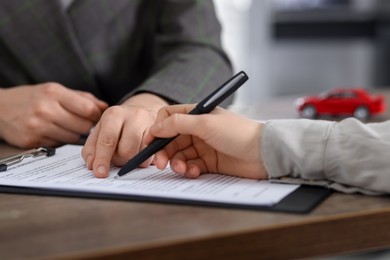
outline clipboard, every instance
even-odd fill
[[[179,199],[174,199],[149,196],[125,195],[99,193],[79,192],[58,190],[17,187],[0,185],[0,193],[6,193],[32,195],[54,196],[80,198],[93,199],[123,200],[137,202],[165,203],[170,204],[185,205],[202,206],[224,208],[258,210],[305,214],[311,211],[330,195],[333,193],[333,190],[323,187],[305,185],[301,185],[299,188],[283,199],[278,203],[271,206],[258,206],[223,203],[219,203]]]
[[[334,191],[328,188],[317,186],[302,185],[277,203],[271,206],[265,205],[253,205],[232,203],[220,202],[215,202],[199,200],[161,197],[155,196],[146,196],[123,194],[118,194],[99,192],[80,191],[43,188],[15,186],[0,185],[0,192],[5,193],[52,196],[73,197],[81,198],[104,199],[123,200],[139,202],[167,203],[172,204],[230,208],[270,211],[296,213],[308,213],[329,196]],[[6,158],[0,159],[0,166],[5,171],[7,166],[21,162],[24,158],[31,157],[45,156],[52,157],[55,153],[55,149],[41,147],[37,149],[32,150]]]
[[[33,157],[46,156],[50,156],[48,157],[55,155],[55,148],[44,147],[40,147],[38,148],[26,151],[25,152],[14,155],[8,157],[0,158],[0,172],[3,172],[7,170],[9,166],[11,166],[17,164],[21,162],[26,158]]]

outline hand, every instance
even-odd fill
[[[101,178],[109,177],[108,176],[111,163],[116,166],[122,166],[131,158],[136,155],[139,151],[145,147],[145,139],[150,127],[155,121],[157,115],[157,111],[162,107],[167,105],[167,102],[159,97],[148,93],[142,93],[130,98],[121,105],[110,107],[104,112],[98,124],[88,138],[82,150],[82,156],[86,163],[87,167],[93,171],[95,176]],[[141,167],[146,167],[152,162],[152,157],[141,165]]]
[[[66,143],[76,143],[80,140],[80,136],[89,132],[91,128],[99,119],[102,113],[108,106],[105,102],[99,100],[91,94],[86,92],[73,90],[67,88],[57,83],[45,83],[32,86],[28,85],[15,87],[7,89],[0,89],[0,138],[12,145],[24,148],[31,148],[41,146],[56,146]]]
[[[146,140],[149,144],[155,137],[172,137],[181,134],[162,150],[156,153],[153,162],[159,169],[165,169],[169,160],[171,168],[176,172],[180,173],[190,178],[196,178],[202,173],[219,173],[247,178],[260,179],[267,179],[267,174],[261,158],[261,136],[263,124],[247,119],[231,112],[218,107],[209,114],[197,115],[187,115],[196,105],[177,105],[165,107],[159,111],[156,122],[150,129],[150,134]]]

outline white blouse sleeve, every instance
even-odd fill
[[[321,184],[345,192],[360,192],[369,194],[382,193],[390,193],[390,121],[379,123],[364,124],[353,118],[348,118],[337,123],[328,121],[299,119],[285,120],[275,120],[266,122],[261,142],[263,158],[270,179],[288,180],[301,180],[305,183]]]

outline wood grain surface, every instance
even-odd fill
[[[124,201],[13,194],[0,193],[0,259],[37,258],[42,259],[206,259],[286,259],[328,255],[362,251],[370,249],[390,247],[390,200],[388,196],[376,197],[335,193],[308,214],[277,213],[264,211],[247,210]],[[21,150],[2,143],[0,147],[0,157],[16,153]]]

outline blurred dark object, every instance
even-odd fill
[[[306,41],[317,40],[346,40],[363,39],[372,42],[375,50],[375,75],[373,75],[375,86],[390,86],[390,73],[387,72],[390,65],[390,1],[386,0],[273,0],[272,31],[274,41],[295,40],[302,40]]]
[[[382,9],[379,5],[380,1],[370,0],[372,1],[352,0],[273,0],[274,5],[273,14],[273,30],[275,39],[288,38],[316,38],[367,38],[372,38],[376,36],[376,30],[378,25],[386,15],[380,14]]]
[[[351,0],[273,0],[273,4],[274,8],[278,11],[294,11],[305,10],[322,9],[337,8],[345,6],[349,6],[351,4]]]

